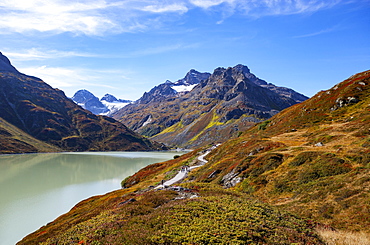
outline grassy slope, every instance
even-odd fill
[[[136,133],[130,130],[124,125],[113,119],[108,117],[95,115],[88,111],[83,109],[65,96],[61,90],[54,89],[40,79],[16,73],[0,72],[0,117],[9,124],[11,124],[38,140],[62,149],[66,151],[90,151],[129,150],[133,151],[138,150],[161,150],[162,146],[158,143],[152,142]],[[16,153],[36,151],[32,145],[19,144],[18,145],[23,149],[17,152],[17,146],[10,150]],[[3,144],[10,146],[15,144],[16,142],[8,137],[9,142],[2,139]]]
[[[148,186],[158,184],[160,180],[170,178],[181,166],[195,164],[196,156],[200,154],[201,149],[182,156],[174,160],[149,166],[123,181],[123,185],[129,188],[83,201],[68,213],[25,238],[20,244],[36,244],[43,240],[47,244],[66,244],[70,242],[93,244],[143,244],[167,244],[172,243],[201,244],[225,242],[235,238],[235,244],[322,244],[313,227],[317,222],[345,230],[360,231],[369,233],[370,221],[370,179],[369,175],[370,165],[369,149],[370,141],[370,101],[369,96],[370,72],[365,72],[354,76],[330,90],[321,92],[308,101],[287,109],[264,123],[252,128],[236,139],[228,141],[207,156],[209,162],[201,168],[195,169],[181,185],[192,190],[185,197],[196,194],[197,198],[176,199],[180,194],[169,191],[149,191]],[[348,101],[349,97],[357,98],[356,103],[350,103],[340,108],[340,99]],[[238,183],[227,190],[223,189],[231,183]],[[314,146],[321,141],[322,146]],[[294,215],[307,218],[302,219]]]
[[[253,128],[237,139],[228,142],[212,153],[208,167],[200,170],[192,177],[199,181],[215,183],[225,185],[222,177],[233,170],[242,180],[234,189],[247,193],[269,203],[331,225],[335,227],[353,230],[365,230],[369,233],[370,221],[370,132],[369,128],[370,122],[370,72],[364,72],[356,75],[327,91],[320,92],[314,97],[306,102],[293,106],[280,113],[265,123]],[[349,97],[357,98],[358,102],[335,109],[341,99],[348,101]],[[209,174],[217,170],[221,172],[212,178],[208,178]],[[320,141],[324,146],[316,146]]]
[[[44,142],[40,141],[36,139],[14,126],[10,124],[1,118],[0,119],[0,154],[20,153],[41,152],[58,152],[62,151],[60,148],[50,145]]]
[[[228,243],[239,244],[285,244],[289,243],[306,244],[323,244],[313,228],[313,224],[286,212],[251,199],[247,198],[243,195],[216,187],[212,188],[202,188],[198,186],[198,190],[191,193],[201,196],[196,198],[175,199],[182,197],[175,191],[151,191],[139,194],[127,193],[131,190],[120,190],[101,196],[88,199],[82,202],[66,214],[22,240],[19,244],[210,244],[219,243],[224,244]]]

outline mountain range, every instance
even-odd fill
[[[19,244],[87,243],[97,241],[103,244],[285,244],[369,244],[370,234],[370,100],[370,70],[356,74],[327,90],[319,92],[311,98],[287,108],[220,145],[203,147],[169,161],[150,165],[122,181],[123,189],[82,201],[68,212],[23,239]],[[191,170],[173,186],[161,189],[161,183],[165,183],[185,169]],[[226,70],[237,79],[241,75],[230,69],[222,69],[214,75],[217,79],[227,75]],[[258,90],[244,79],[236,80]],[[206,84],[218,79],[200,82]],[[213,90],[204,92],[213,94]],[[234,81],[229,78],[224,81]]]
[[[73,101],[82,107],[97,115],[104,115],[108,116],[122,108],[128,104],[132,102],[133,101],[127,100],[117,99],[116,97],[110,94],[106,94],[100,99],[90,92],[84,89],[76,92],[72,98]]]
[[[304,101],[307,97],[289,88],[279,87],[260,79],[250,72],[249,67],[242,65],[238,65],[234,67],[215,69],[213,73],[202,73],[192,69],[188,72],[184,78],[174,82],[167,81],[155,87],[148,92],[144,93],[140,99],[126,106],[111,115],[112,117],[126,125],[140,134],[170,146],[194,148],[214,142],[222,142],[229,138],[237,136],[242,131],[257,123],[269,118],[285,108]]]
[[[45,152],[56,151],[77,151],[132,150],[156,150],[163,149],[162,145],[146,139],[129,129],[124,125],[110,117],[95,115],[77,105],[60,90],[53,88],[38,78],[25,75],[17,71],[11,64],[8,58],[0,53],[0,133],[2,137],[0,139],[1,153]]]

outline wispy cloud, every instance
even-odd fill
[[[332,7],[338,4],[346,2],[347,1],[333,0],[257,0],[259,1],[253,0],[189,0],[193,5],[201,8],[208,9],[217,8],[221,6],[220,12],[228,12],[228,16],[235,13],[240,13],[248,16],[255,17],[260,17],[272,15],[285,15],[298,14],[319,11],[319,10]]]
[[[317,11],[337,5],[346,2],[346,0],[247,0],[125,0],[97,0],[93,1],[83,0],[78,1],[70,0],[50,0],[46,1],[42,0],[0,0],[0,32],[4,33],[9,32],[27,33],[32,32],[42,32],[59,33],[68,32],[76,34],[92,35],[103,35],[107,33],[117,33],[142,31],[151,28],[159,22],[171,21],[171,18],[161,18],[168,15],[176,16],[185,14],[194,9],[199,8],[219,14],[222,20],[236,13],[254,17],[260,17],[270,15],[282,15],[297,14]]]
[[[127,77],[122,70],[97,70],[68,67],[61,67],[39,66],[33,67],[22,67],[18,69],[22,73],[40,78],[51,86],[55,88],[59,88],[64,90],[72,87],[76,88],[89,86],[92,87],[96,87],[115,88],[112,86],[101,83],[101,81],[104,80],[107,74],[112,75],[112,74],[118,77]]]
[[[78,57],[99,57],[99,55],[95,54],[86,53],[71,51],[49,50],[43,49],[31,48],[31,49],[14,52],[15,51],[4,51],[4,54],[12,60],[20,61],[37,60],[42,60],[59,58]]]
[[[162,13],[173,12],[184,13],[188,11],[189,10],[185,5],[184,3],[176,3],[174,4],[168,4],[170,5],[165,4],[161,4],[142,6],[144,7],[140,10],[154,13]]]
[[[170,52],[176,50],[180,50],[195,48],[199,46],[201,44],[197,43],[192,43],[194,44],[186,44],[188,45],[178,44],[168,45],[152,47],[148,48],[133,52],[127,55],[127,57],[134,57],[145,56],[149,55],[165,53]]]
[[[242,2],[243,1],[231,0],[190,0],[190,3],[194,5],[195,6],[202,8],[207,9],[211,7],[217,6],[225,3],[229,4],[233,6],[238,2]]]
[[[303,38],[316,36],[328,33],[330,33],[337,30],[338,28],[338,26],[333,26],[335,27],[325,29],[310,33],[297,36],[292,37],[295,38]]]
[[[39,0],[29,0],[25,1],[21,0],[5,0],[0,3],[0,9],[1,13],[0,18],[0,23],[1,29],[10,31],[21,32],[33,31],[46,32],[54,32],[59,33],[63,32],[82,33],[89,35],[97,35],[109,29],[114,29],[118,28],[118,24],[114,22],[114,20],[103,14],[99,11],[112,7],[112,4],[107,4],[105,1],[99,0],[93,3],[89,2],[60,1],[56,0],[47,1]]]

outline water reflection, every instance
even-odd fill
[[[54,219],[62,213],[66,212],[79,201],[93,195],[102,194],[120,188],[121,180],[149,164],[170,159],[178,153],[140,152],[112,152],[110,153],[62,153],[40,154],[8,155],[0,156],[0,238],[1,244],[13,244],[29,233],[35,230],[46,223]]]

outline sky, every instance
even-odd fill
[[[183,78],[190,69],[211,73],[218,67],[232,67],[238,64],[247,65],[256,76],[276,85],[291,88],[308,96],[312,96],[321,90],[326,90],[356,73],[370,69],[370,0],[106,0],[0,0],[0,51],[10,59],[12,63],[20,72],[40,78],[53,87],[62,89],[69,98],[79,89],[86,89],[100,98],[107,93],[122,99],[136,100],[153,87],[168,80],[173,81]]]

